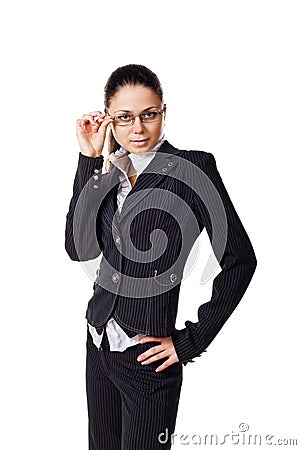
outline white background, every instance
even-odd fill
[[[300,248],[299,194],[300,112],[300,1],[140,1],[40,2],[30,1],[7,3],[1,13],[1,208],[1,254],[2,258],[1,309],[1,448],[38,450],[88,449],[85,386],[85,349],[86,327],[84,316],[93,283],[79,264],[70,260],[64,249],[64,228],[79,152],[75,131],[75,120],[86,112],[103,108],[103,87],[110,73],[119,66],[131,63],[144,64],[157,73],[163,85],[167,107],[166,138],[177,148],[205,150],[214,154],[223,181],[254,246],[258,264],[253,280],[237,309],[202,357],[184,367],[184,378],[175,433],[190,434],[184,447],[176,437],[174,449],[202,447],[192,444],[192,435],[218,434],[220,441],[224,434],[237,433],[240,422],[249,424],[249,434],[274,435],[278,438],[300,438],[300,332],[299,252]],[[199,286],[197,278],[183,281],[177,325],[180,329],[187,319],[196,320],[197,307],[203,302],[207,287]]]

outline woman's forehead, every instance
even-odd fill
[[[124,86],[120,88],[117,92],[112,98],[110,104],[110,108],[113,113],[118,110],[130,112],[135,111],[141,111],[147,108],[161,106],[161,101],[157,94],[153,92],[150,88],[143,86],[139,85],[137,86]]]

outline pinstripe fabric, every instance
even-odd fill
[[[191,151],[175,149],[166,139],[145,171],[141,174],[125,201],[121,214],[117,212],[116,192],[118,187],[120,171],[116,168],[106,174],[101,174],[103,157],[91,158],[79,154],[78,166],[74,182],[73,193],[66,220],[65,248],[71,259],[85,261],[96,258],[102,251],[99,276],[94,284],[94,291],[86,312],[87,321],[101,332],[109,317],[113,316],[118,324],[133,332],[161,336],[171,336],[180,362],[185,364],[204,352],[237,306],[252,279],[257,263],[253,247],[227,192],[217,168],[214,155],[203,151]],[[225,249],[220,264],[222,270],[214,279],[211,300],[198,308],[198,322],[186,321],[184,330],[175,329],[180,284],[186,260],[197,237],[205,226],[213,245],[213,232],[209,209],[213,211],[221,225],[217,232],[217,239],[221,238],[225,230],[219,218],[214,194],[203,181],[201,177],[195,180],[193,169],[187,168],[188,173],[183,173],[185,160],[207,175],[220,196],[227,219],[227,232]],[[143,256],[151,249],[150,235],[156,229],[164,232],[155,235],[156,249],[164,247],[167,237],[167,244],[164,253],[152,258],[137,260],[137,248]],[[191,176],[192,181],[198,183],[209,200],[209,208],[195,191],[182,181],[186,175]],[[185,212],[184,203],[193,212],[198,224],[198,229],[193,228],[190,215]],[[181,224],[167,211],[167,207],[174,211]],[[163,208],[152,208],[152,201]],[[163,196],[164,192],[172,193],[173,197]],[[98,200],[103,196],[100,208]],[[98,179],[94,180],[96,168]],[[183,232],[186,240],[183,247]],[[140,208],[146,206],[145,211]],[[132,283],[133,277],[137,279]]]
[[[131,163],[136,173],[136,180],[140,174],[147,166],[154,157],[156,152],[163,143],[164,137],[162,137],[155,146],[146,153],[140,154],[132,154],[122,147],[114,153],[109,154],[109,158],[112,163],[121,170],[123,174],[119,176],[120,181],[117,193],[117,201],[118,211],[121,213],[124,202],[132,187],[128,177],[132,174],[129,170]],[[132,336],[130,331],[120,327],[113,317],[105,325],[110,345],[110,349],[121,351],[128,347],[136,344],[138,338],[144,335],[140,333]],[[97,329],[90,324],[88,324],[90,332],[92,336],[94,344],[99,348],[104,330],[98,334]]]
[[[166,450],[171,448],[170,436],[174,432],[183,376],[182,371],[183,367],[179,361],[161,372],[154,372],[164,359],[144,366],[135,360],[139,354],[158,344],[154,342],[145,343],[128,348],[123,352],[110,351],[106,333],[104,333],[103,350],[99,352],[93,343],[89,330],[87,336],[86,382],[89,422],[89,450]]]

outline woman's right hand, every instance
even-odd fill
[[[113,121],[110,116],[99,111],[95,111],[88,114],[83,114],[82,119],[78,119],[76,125],[76,134],[80,147],[82,155],[83,154],[90,157],[99,157],[102,153],[104,145],[106,134],[107,126]]]

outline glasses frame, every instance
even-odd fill
[[[165,108],[164,106],[162,110],[159,109],[147,111],[144,111],[138,114],[129,114],[125,113],[131,117],[131,122],[129,123],[123,124],[119,124],[115,123],[115,127],[116,126],[120,126],[123,127],[127,126],[131,126],[133,125],[136,118],[138,115],[142,123],[155,123],[160,121],[161,118],[162,120],[162,115],[165,110]],[[149,122],[145,121],[144,120],[141,116],[148,112],[158,112],[159,114],[159,118],[160,119]],[[115,116],[111,119],[115,122],[116,116]]]

